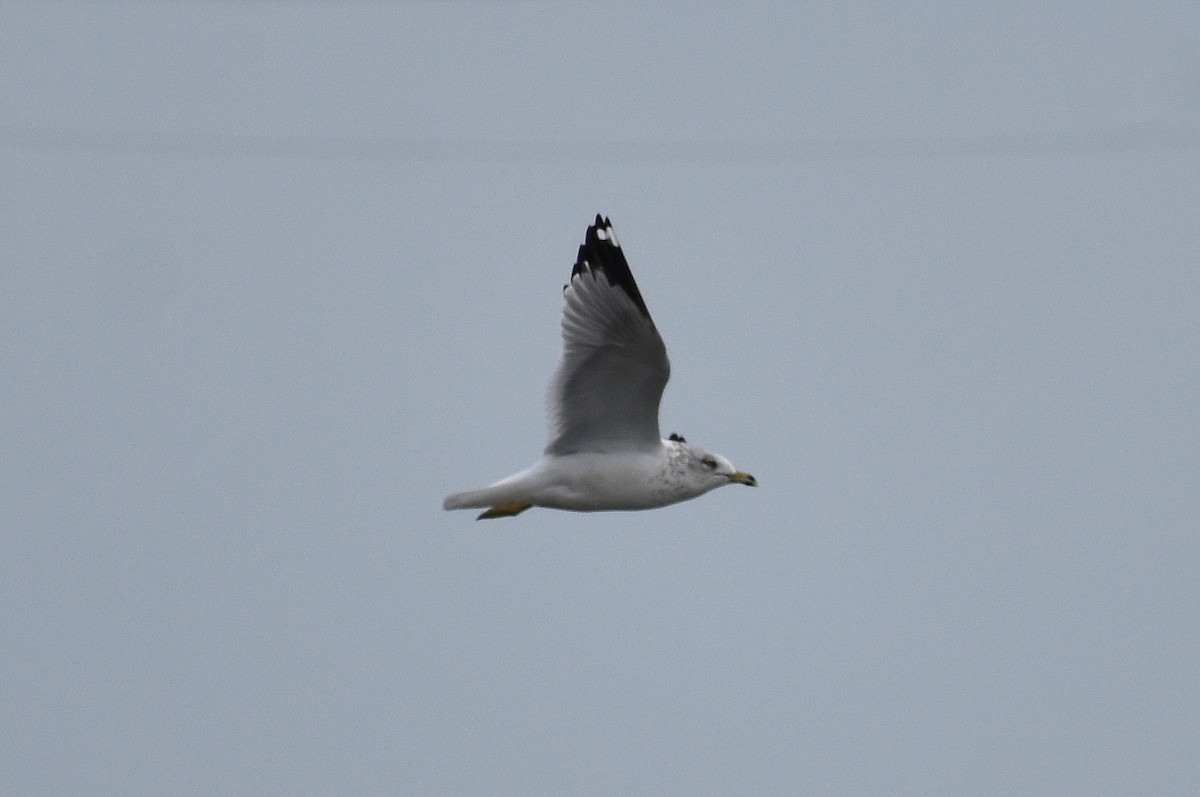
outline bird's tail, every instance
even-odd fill
[[[504,501],[509,497],[494,485],[484,488],[454,493],[445,498],[443,504],[444,510],[452,510],[474,508],[485,508]]]
[[[486,519],[516,515],[534,505],[536,501],[530,487],[530,469],[509,476],[484,488],[451,494],[444,499],[443,508],[449,510],[471,508],[488,508],[476,519]]]
[[[514,498],[511,486],[502,483],[485,488],[451,494],[444,499],[443,506],[445,510],[472,508],[488,508],[476,519],[489,519],[514,516],[528,509],[533,504]]]

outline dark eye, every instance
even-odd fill
[[[706,458],[701,460],[701,464],[708,470],[715,470],[717,466],[716,460],[710,458]]]

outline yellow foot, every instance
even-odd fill
[[[476,520],[485,519],[490,519],[502,517],[511,517],[519,514],[532,506],[531,504],[516,502],[505,502],[492,507],[478,516]]]

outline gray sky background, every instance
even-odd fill
[[[759,4],[7,2],[0,4],[0,366],[5,376],[0,467],[0,792],[17,795],[647,794],[1123,795],[1200,793],[1200,410],[1200,9],[1192,2],[1087,7],[1030,2],[1002,12],[957,4]],[[582,515],[541,510],[487,524],[439,508],[446,492],[483,485],[533,462],[544,443],[543,393],[558,354],[559,292],[594,213],[610,214],[674,362],[662,426],[723,453],[762,482],[653,512]]]

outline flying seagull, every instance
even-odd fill
[[[661,439],[658,420],[659,403],[670,372],[666,349],[637,286],[609,220],[598,215],[587,231],[564,293],[562,358],[549,386],[548,407],[550,436],[542,459],[529,468],[484,488],[452,494],[444,500],[444,509],[487,508],[477,519],[513,516],[533,506],[578,511],[638,510],[655,508],[694,498],[731,482],[756,487],[756,479],[721,456],[688,443],[677,434]]]

